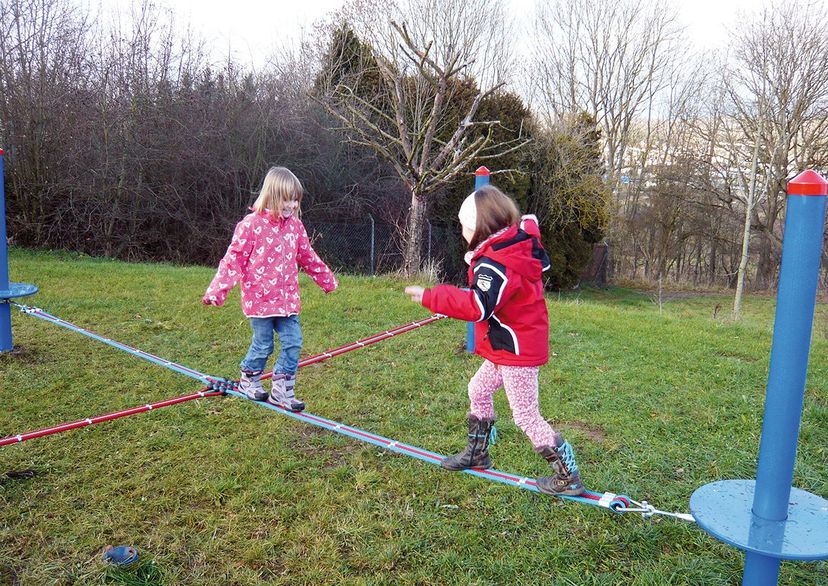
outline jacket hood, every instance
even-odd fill
[[[547,270],[550,266],[549,257],[541,245],[539,225],[537,219],[534,215],[524,215],[518,224],[511,226],[492,235],[477,247],[470,256],[472,260],[481,256],[485,256],[501,263],[525,277],[535,280],[540,279],[543,271]]]

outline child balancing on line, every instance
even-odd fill
[[[240,364],[241,374],[239,390],[252,400],[264,400],[294,412],[302,411],[306,405],[295,397],[296,374],[303,338],[298,318],[300,303],[297,264],[328,294],[339,285],[333,274],[312,248],[303,224],[298,216],[303,187],[291,171],[283,167],[272,167],[266,175],[260,192],[248,215],[237,224],[230,244],[202,300],[205,305],[223,306],[229,292],[237,282],[241,282],[241,301],[244,314],[249,318],[252,330],[252,340],[248,352]],[[274,350],[274,332],[279,337],[280,351],[273,368],[272,389],[269,395],[262,386],[261,379],[267,361]]]
[[[484,186],[467,197],[460,208],[459,215],[463,236],[470,246],[466,257],[470,289],[466,290],[448,285],[439,285],[429,289],[416,286],[406,287],[405,293],[432,311],[462,320],[475,322],[475,353],[486,359],[469,383],[468,445],[463,451],[442,461],[441,466],[452,471],[493,466],[488,450],[490,433],[495,421],[493,394],[503,385],[515,422],[528,436],[536,452],[549,462],[554,474],[537,479],[537,487],[543,493],[555,495],[578,495],[584,491],[573,449],[540,414],[538,399],[538,368],[548,361],[548,314],[543,294],[542,271],[549,269],[549,259],[541,244],[537,219],[531,215],[521,217],[514,201],[493,186]]]

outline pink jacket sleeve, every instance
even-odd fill
[[[302,223],[301,230],[297,244],[297,261],[299,265],[314,281],[322,290],[328,293],[334,290],[338,287],[338,281],[330,269],[321,259],[312,247],[306,231]]]
[[[250,222],[243,220],[236,225],[230,245],[220,263],[218,269],[204,296],[204,300],[212,300],[219,306],[223,305],[230,290],[243,278],[254,243]]]

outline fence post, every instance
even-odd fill
[[[373,218],[371,214],[367,214],[370,220],[371,226],[370,249],[370,275],[373,276],[375,268],[375,223]]]
[[[484,186],[489,184],[490,170],[484,166],[480,166],[475,172],[475,183],[474,187],[475,191]],[[474,331],[475,324],[472,322],[467,322],[466,349],[467,352],[472,353],[475,351]]]
[[[2,149],[0,152],[0,291],[6,291],[10,289],[9,276],[5,208],[3,160],[4,158]],[[0,299],[0,351],[7,351],[11,350],[13,346],[12,339],[10,305],[7,299]]]
[[[431,259],[431,251],[432,229],[432,225],[430,221],[426,220],[427,221],[428,229],[428,235],[427,256],[427,260],[430,261]]]
[[[701,528],[721,541],[746,551],[742,585],[761,586],[777,584],[781,560],[809,561],[828,558],[828,500],[792,486],[797,443],[802,415],[805,386],[823,238],[828,182],[815,172],[807,170],[789,182],[781,266],[756,480],[730,480],[714,482],[697,489],[690,499],[691,512]]]
[[[11,326],[11,311],[10,300],[14,298],[34,294],[37,290],[37,286],[23,283],[14,283],[9,281],[8,252],[5,209],[4,174],[4,151],[0,148],[0,352],[12,351],[13,347],[13,342]]]

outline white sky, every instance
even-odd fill
[[[342,0],[160,0],[175,11],[179,20],[190,23],[194,30],[214,46],[219,55],[226,56],[229,49],[240,62],[258,66],[266,62],[275,47],[290,43],[300,37],[303,30],[310,35],[313,23],[345,4]]]
[[[194,30],[208,42],[218,57],[226,56],[229,50],[239,62],[261,66],[273,52],[274,48],[298,38],[302,30],[309,34],[315,21],[343,5],[344,0],[229,0],[159,0],[158,4],[172,8],[179,23],[189,22]],[[738,15],[748,13],[762,6],[763,0],[667,0],[677,7],[679,19],[686,27],[687,35],[698,49],[720,47],[726,43],[728,26],[734,23]],[[511,8],[510,12],[531,23],[537,0],[505,0]],[[99,0],[105,9],[123,8],[131,4],[133,0]]]
[[[310,33],[313,22],[343,5],[343,0],[229,0],[160,0],[159,4],[171,7],[176,14],[178,22],[190,22],[194,30],[206,39],[219,55],[226,55],[229,48],[240,61],[257,65],[264,63],[274,46],[298,37],[298,32],[303,28]],[[677,6],[680,18],[687,27],[687,35],[698,48],[713,48],[724,44],[727,37],[727,26],[733,23],[738,12],[750,12],[763,4],[758,0],[669,0]],[[512,8],[510,12],[530,20],[533,14],[536,0],[506,0]],[[131,0],[100,0],[104,6],[123,6],[129,4]]]

